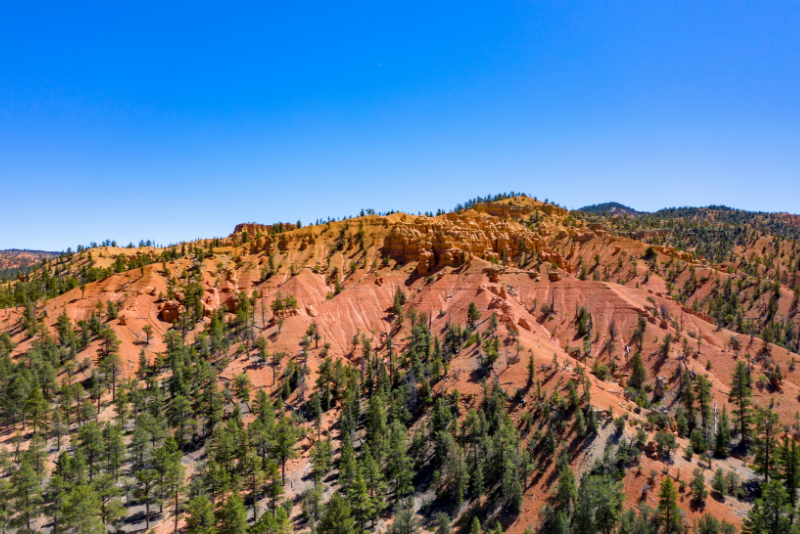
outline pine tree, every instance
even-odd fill
[[[660,511],[665,534],[669,534],[678,533],[682,531],[680,512],[677,502],[677,491],[670,477],[665,477],[662,481],[660,487],[658,509]]]
[[[468,306],[467,316],[468,322],[468,329],[472,331],[475,327],[477,322],[481,317],[481,314],[474,302],[470,302]]]
[[[696,426],[696,420],[695,401],[693,383],[690,372],[687,370],[684,374],[682,381],[682,397],[681,402],[684,408],[686,417],[688,422],[688,430],[691,432]]]
[[[471,484],[472,492],[472,497],[476,499],[480,498],[484,491],[485,485],[482,462],[478,461],[475,466],[473,473]]]
[[[790,517],[794,523],[794,511],[796,507],[798,498],[798,488],[800,488],[800,448],[795,440],[786,435],[782,443],[776,450],[777,463],[779,467],[775,477],[783,482],[784,488],[788,496],[788,500],[792,511]]]
[[[732,413],[738,418],[737,430],[743,441],[748,441],[750,437],[751,411],[751,389],[750,374],[746,362],[739,360],[736,364],[733,375],[729,397],[736,407]]]
[[[365,481],[359,472],[349,492],[349,501],[351,505],[354,518],[360,527],[361,531],[365,530],[367,523],[373,521],[376,517],[376,507],[370,495]]]
[[[754,441],[755,453],[755,471],[764,476],[764,482],[768,483],[775,468],[775,450],[777,447],[777,435],[780,431],[780,422],[777,414],[768,409],[757,409],[756,422],[756,436]]]
[[[536,377],[536,372],[533,354],[532,350],[529,356],[529,360],[527,365],[528,377],[528,385],[529,387],[533,385],[535,381]]]
[[[387,478],[392,481],[396,499],[413,492],[413,487],[412,483],[413,477],[413,462],[408,456],[405,434],[406,430],[399,421],[395,421],[391,429],[387,454],[388,460],[386,472]]]
[[[219,534],[246,534],[248,530],[247,513],[243,501],[235,491],[227,499],[220,513]]]
[[[23,457],[19,469],[12,475],[11,480],[13,489],[14,507],[18,515],[14,524],[19,527],[23,527],[30,531],[32,522],[40,515],[41,511],[42,497],[39,483],[39,479],[33,467],[27,457]]]
[[[351,511],[350,507],[344,498],[338,493],[334,493],[327,505],[317,527],[317,534],[354,534],[355,530],[354,525],[354,520],[351,516]]]
[[[569,464],[569,460],[566,452],[562,452],[557,461],[558,480],[555,499],[559,509],[570,515],[572,511],[574,503],[577,497],[577,488],[575,480],[575,476]]]
[[[710,381],[703,375],[698,375],[695,379],[693,384],[695,395],[700,413],[702,427],[704,430],[709,428],[709,421],[711,417],[711,402],[712,400],[711,385]]]
[[[156,497],[157,482],[159,477],[157,471],[153,469],[143,469],[136,472],[136,497],[145,502],[146,527],[149,531],[150,525],[150,507]]]
[[[693,478],[690,484],[690,487],[692,491],[693,497],[696,501],[701,502],[707,498],[708,494],[704,475],[702,469],[697,468],[693,470]]]
[[[174,532],[177,533],[179,516],[180,495],[185,489],[183,483],[185,473],[185,469],[181,463],[179,455],[175,460],[168,465],[165,475],[164,490],[165,498],[169,499],[173,503],[174,525]]]
[[[451,519],[449,515],[445,512],[441,512],[436,515],[436,527],[435,534],[452,534]]]
[[[57,472],[51,476],[44,494],[44,512],[50,519],[53,526],[53,532],[58,532],[61,527],[64,503],[68,492],[70,488],[70,484]],[[10,496],[7,492],[0,491],[0,498],[10,506],[11,505]],[[4,525],[1,532],[5,532],[5,526]],[[3,483],[4,482],[0,482],[0,487]]]
[[[110,474],[106,474],[96,478],[94,482],[91,486],[93,491],[98,498],[100,503],[100,518],[104,526],[115,523],[118,519],[124,515],[125,509],[122,505],[121,498],[123,494],[123,489],[115,485],[114,480]]]
[[[89,481],[91,482],[101,460],[105,449],[104,443],[101,431],[96,422],[92,421],[79,428],[78,437],[81,450],[86,456],[89,468]]]
[[[72,488],[65,497],[63,509],[63,522],[66,527],[73,532],[81,534],[105,534],[105,527],[102,522],[100,513],[101,503],[99,498],[95,492],[91,487],[83,485],[79,485]]]
[[[285,466],[287,461],[297,457],[297,453],[295,449],[300,433],[293,423],[287,418],[283,417],[277,424],[274,439],[274,444],[273,453],[281,466],[281,471],[282,483],[285,484]]]
[[[250,530],[251,534],[292,534],[292,525],[289,519],[286,511],[283,507],[279,507],[274,514],[263,514]]]
[[[785,534],[790,532],[791,523],[787,516],[789,512],[788,496],[779,481],[774,480],[763,485],[761,496],[755,503],[748,513],[742,524],[742,534]]]
[[[123,432],[122,428],[107,421],[102,431],[103,445],[103,451],[106,467],[106,471],[114,476],[116,481],[119,476],[119,472],[121,467],[125,461],[125,453],[126,449],[124,441]]]
[[[724,404],[717,424],[717,431],[715,439],[715,453],[718,457],[725,458],[728,456],[730,450],[731,432],[730,422],[728,415],[727,408]]]
[[[631,361],[631,374],[628,380],[627,385],[637,391],[641,389],[647,378],[647,372],[642,360],[640,353],[636,351]]]
[[[348,438],[346,439],[342,447],[339,464],[339,478],[340,486],[344,489],[348,489],[355,480],[357,473],[357,466],[355,456],[355,452]]]
[[[193,499],[189,502],[186,517],[186,528],[188,534],[216,534],[217,530],[216,525],[216,519],[214,513],[214,506],[206,496],[202,495]]]

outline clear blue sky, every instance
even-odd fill
[[[228,235],[237,222],[304,221],[356,213],[360,209],[423,211],[448,208],[472,196],[519,190],[572,207],[613,200],[641,209],[719,203],[755,210],[800,212],[800,1],[558,2],[214,2],[4,2],[0,11],[0,246],[59,250],[109,238],[124,243],[150,238],[165,243],[192,238]]]

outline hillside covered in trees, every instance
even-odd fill
[[[160,247],[147,242],[120,248],[110,241],[39,259],[27,273],[14,273],[0,284],[0,525],[2,532],[101,533],[105,531],[210,534],[315,532],[321,534],[452,532],[624,534],[800,532],[797,516],[800,479],[800,374],[795,370],[800,346],[798,229],[790,216],[742,212],[719,207],[673,209],[647,214],[610,204],[574,211],[518,193],[473,198],[450,211],[422,214],[361,212],[360,216],[293,224],[240,224],[231,235]]]
[[[58,253],[52,252],[29,250],[7,249],[5,250],[0,250],[0,278],[6,281],[11,278],[15,278],[19,273],[23,273],[29,270],[43,259],[50,259],[58,256]]]

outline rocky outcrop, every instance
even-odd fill
[[[419,261],[417,271],[422,275],[437,265],[458,265],[474,257],[506,257],[512,259],[518,257],[525,250],[540,250],[543,242],[539,236],[520,224],[489,217],[476,216],[468,213],[460,215],[452,213],[445,217],[418,217],[411,221],[400,221],[392,226],[384,240],[382,253],[402,262]]]
[[[171,323],[177,321],[183,311],[185,311],[184,307],[177,300],[166,300],[159,307],[159,313],[161,320]]]
[[[681,306],[681,309],[683,312],[696,317],[710,324],[714,324],[713,318],[704,313],[696,311],[691,308],[685,306]]]
[[[275,311],[269,323],[272,326],[276,325],[281,319],[285,320],[291,317],[298,316],[300,315],[299,309],[286,309]]]
[[[244,231],[251,237],[255,237],[260,233],[265,235],[271,233],[274,228],[278,232],[284,232],[297,229],[297,225],[290,223],[277,223],[272,225],[268,225],[253,223],[244,223],[240,224],[237,224],[233,232],[229,237],[241,236]]]
[[[220,284],[219,295],[219,305],[224,306],[231,312],[235,312],[237,308],[239,292],[238,279],[238,274],[234,269],[227,272],[225,281]]]

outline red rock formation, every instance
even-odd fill
[[[184,310],[183,306],[177,300],[169,300],[163,302],[159,308],[160,318],[164,321],[171,323],[175,322]]]

